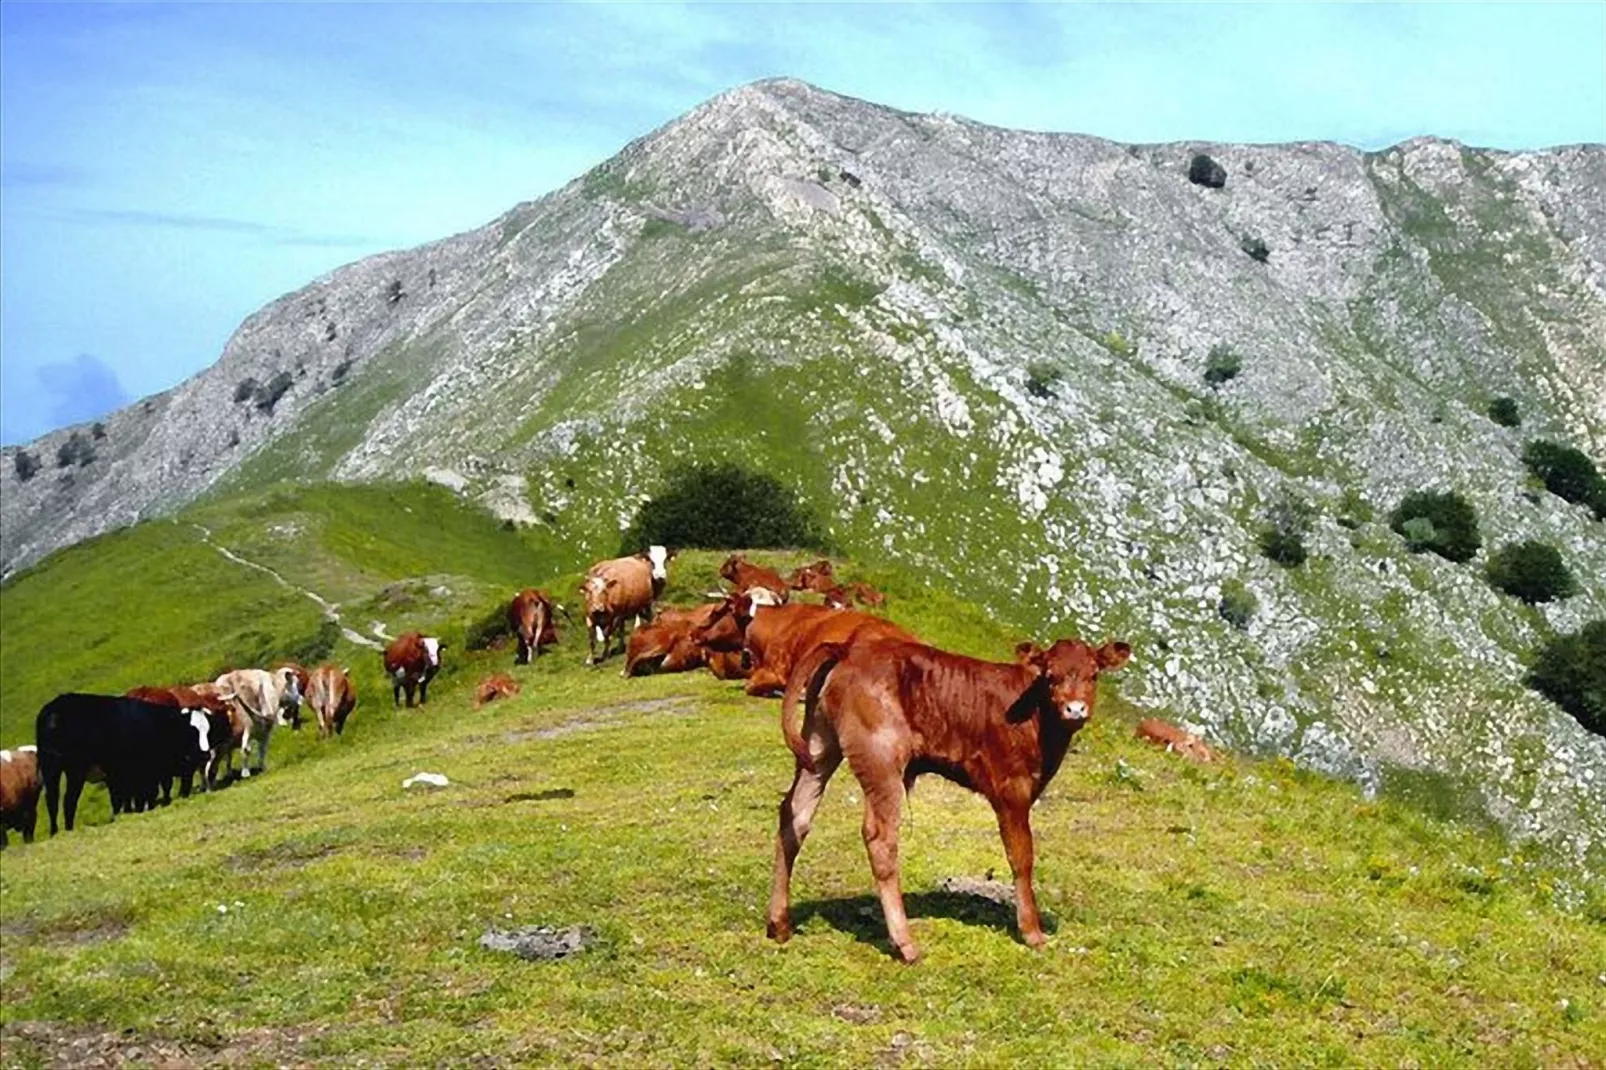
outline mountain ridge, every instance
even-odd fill
[[[1606,539],[1584,510],[1532,490],[1519,456],[1523,439],[1554,436],[1606,457],[1606,146],[1503,153],[1421,138],[1373,154],[1336,143],[1126,145],[1081,135],[1022,132],[866,104],[787,79],[732,89],[639,139],[586,175],[471,232],[339,268],[246,319],[212,369],[107,419],[103,455],[81,469],[47,468],[63,432],[29,447],[48,456],[31,489],[3,464],[6,569],[117,522],[289,479],[367,481],[426,476],[581,553],[614,551],[621,528],[673,461],[736,455],[795,484],[847,546],[914,565],[1018,627],[1130,632],[1151,652],[1131,674],[1138,702],[1171,709],[1217,738],[1375,784],[1420,776],[1583,860],[1606,848],[1606,745],[1521,686],[1522,661],[1545,635],[1606,614]],[[1584,584],[1575,598],[1530,610],[1492,593],[1471,568],[1408,553],[1381,519],[1409,490],[1455,487],[1478,506],[1487,549],[1522,536],[1556,543]],[[1310,562],[1287,571],[1257,553],[1256,531],[1284,495],[1311,507]],[[1217,612],[1236,584],[1260,603],[1242,631]],[[1202,150],[1227,170],[1221,190],[1188,182],[1189,160]],[[1523,428],[1497,427],[1483,411],[1496,394],[1518,398]],[[1221,346],[1243,369],[1225,382],[1205,383],[1206,359]]]

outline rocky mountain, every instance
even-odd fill
[[[1510,154],[1422,138],[1373,154],[1330,143],[1124,145],[1084,136],[1006,131],[951,116],[907,114],[783,79],[734,89],[628,147],[609,163],[471,233],[338,269],[248,318],[207,372],[88,428],[61,430],[24,448],[40,467],[24,482],[10,449],[0,470],[4,568],[14,571],[56,548],[195,500],[287,479],[357,481],[426,476],[585,553],[611,552],[635,508],[676,461],[735,458],[798,486],[846,548],[903,562],[1031,634],[1123,635],[1139,649],[1122,690],[1228,743],[1486,814],[1589,865],[1606,865],[1606,743],[1521,685],[1525,662],[1544,637],[1606,615],[1606,528],[1587,511],[1534,487],[1520,458],[1525,442],[1543,436],[1606,458],[1606,145]],[[1386,518],[1407,492],[1456,489],[1477,508],[1484,548],[1469,564],[1409,552]],[[1575,597],[1531,608],[1490,589],[1481,570],[1490,549],[1524,538],[1556,545],[1583,587]],[[1308,515],[1307,560],[1295,568],[1269,561],[1256,542],[1271,515]],[[1495,396],[1515,398],[1522,424],[1502,427],[1487,415]]]

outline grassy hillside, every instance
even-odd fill
[[[1011,909],[942,882],[1008,876],[992,817],[982,800],[933,779],[917,785],[903,827],[904,890],[926,961],[906,969],[890,958],[859,835],[859,786],[845,770],[831,787],[797,871],[793,943],[779,949],[762,935],[777,803],[791,776],[774,703],[702,674],[630,680],[583,668],[584,635],[564,627],[562,643],[532,666],[513,668],[510,648],[452,653],[429,708],[392,714],[371,653],[335,639],[333,656],[361,658],[359,708],[345,737],[327,743],[276,732],[268,777],[6,853],[0,871],[0,1063],[22,1066],[85,1060],[411,1063],[476,1059],[608,1064],[1316,1063],[1593,1066],[1606,1057],[1606,895],[1565,881],[1499,838],[1271,761],[1191,767],[1133,740],[1119,676],[1106,684],[1097,716],[1036,811],[1039,892],[1052,940],[1040,953],[1018,943]],[[0,692],[8,742],[34,698],[71,672],[76,687],[196,672],[242,641],[230,622],[249,605],[268,643],[290,644],[319,625],[313,603],[164,523],[75,549],[5,588],[2,647],[9,652]],[[387,627],[412,618],[465,638],[513,582],[536,582],[567,598],[576,575],[511,534],[418,486],[352,496],[321,490],[214,505],[197,517],[240,554],[259,553],[296,584],[326,583],[359,622],[391,601]],[[848,569],[890,591],[889,614],[935,642],[1001,658],[1018,638],[972,608],[894,573]],[[585,924],[598,932],[597,947],[559,963],[529,964],[478,946],[487,926]],[[130,626],[75,654],[86,633],[59,619],[98,591]],[[687,553],[672,565],[671,600],[694,601],[713,584],[717,554]],[[515,699],[473,711],[471,685],[491,670],[511,670],[525,688]],[[444,772],[452,786],[425,795],[400,788],[407,775]],[[192,610],[160,591],[216,587]],[[154,604],[151,633],[133,607]]]

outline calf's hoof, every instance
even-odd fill
[[[239,774],[240,778],[249,778],[252,774],[250,769],[247,767],[241,770]]]
[[[780,919],[769,919],[767,926],[767,936],[778,943],[783,944],[789,941],[792,934],[789,919],[782,918]]]
[[[1047,944],[1047,937],[1041,930],[1028,932],[1022,934],[1024,942],[1030,947],[1035,948],[1040,948]]]
[[[917,963],[921,957],[921,951],[913,942],[895,946],[895,950],[898,957],[904,964],[909,965]]]

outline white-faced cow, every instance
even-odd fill
[[[393,696],[396,707],[400,708],[404,690],[408,709],[414,706],[415,691],[419,705],[427,704],[427,687],[441,667],[441,651],[447,646],[446,642],[436,637],[428,637],[417,631],[409,631],[388,644],[384,654],[385,671],[393,683]]]
[[[628,622],[633,619],[651,621],[653,601],[661,594],[667,579],[667,563],[675,554],[660,545],[653,545],[644,553],[598,562],[590,568],[580,590],[584,603],[590,653],[586,663],[593,666],[605,659],[616,633],[622,637]],[[599,643],[603,649],[600,658],[597,651]]]

